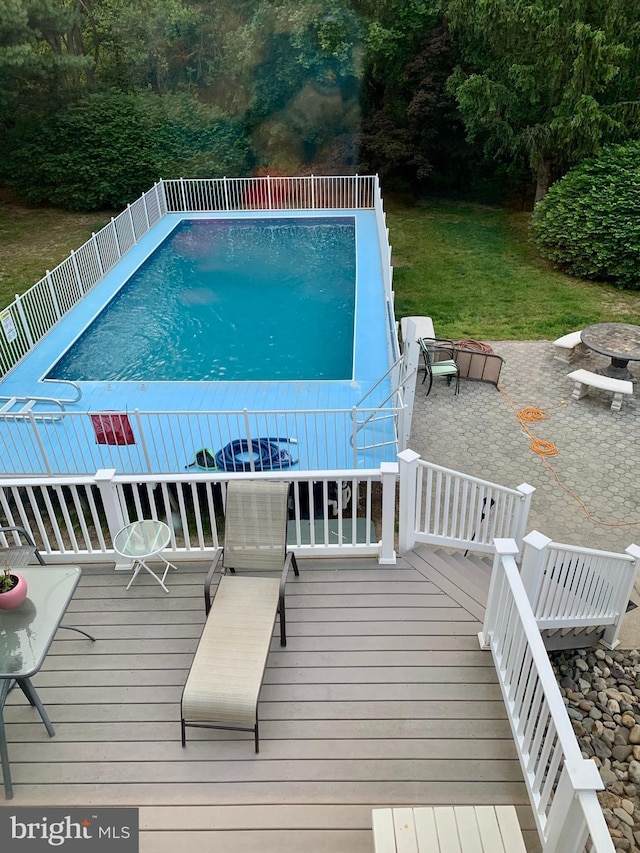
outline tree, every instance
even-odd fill
[[[158,96],[149,92],[127,93],[112,92],[93,94],[43,117],[37,125],[27,119],[9,134],[9,148],[2,164],[5,181],[31,203],[48,203],[69,209],[82,210],[123,207],[160,178],[193,177],[207,177],[246,173],[251,167],[250,144],[241,125],[215,108],[206,107],[187,95]]]
[[[603,144],[631,139],[640,131],[640,103],[637,96],[640,79],[640,0],[518,0],[444,0],[444,5],[463,60],[450,81],[470,139],[481,139],[487,153],[502,159],[528,163],[536,182],[536,200],[541,199],[554,179],[583,158],[599,153]]]
[[[532,235],[543,256],[560,265],[572,274],[582,277],[609,281],[628,289],[640,289],[640,143],[634,142],[626,145],[605,147],[599,157],[583,161],[552,186],[544,199],[536,205],[532,221]]]
[[[91,58],[84,53],[80,26],[81,18],[79,6],[47,0],[0,0],[0,106],[5,121],[14,110],[54,99],[59,102],[71,89],[77,97],[78,88],[91,73]]]

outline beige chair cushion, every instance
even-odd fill
[[[182,715],[186,723],[195,722],[225,723],[248,727],[255,726],[257,704],[267,657],[272,638],[279,597],[280,578],[228,576],[221,577],[210,614],[205,625],[184,690],[182,702]]]

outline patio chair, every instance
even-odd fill
[[[425,374],[423,378],[423,383],[429,376],[429,382],[427,391],[428,396],[431,390],[434,376],[443,376],[447,378],[447,382],[449,385],[455,376],[455,394],[459,394],[460,380],[460,370],[454,359],[454,342],[448,339],[432,338],[423,338],[418,341],[424,361]]]
[[[5,566],[12,568],[20,568],[28,565],[34,556],[41,565],[46,564],[30,534],[24,528],[17,526],[0,527],[0,570]]]
[[[289,482],[234,480],[229,482],[226,496],[224,546],[215,559],[206,578],[204,593],[207,618],[184,689],[181,704],[182,746],[186,745],[186,726],[254,731],[255,751],[259,752],[258,701],[276,618],[279,614],[281,647],[286,645],[285,588],[289,567],[299,576],[295,555],[286,550],[287,509]],[[219,565],[223,573],[212,601],[210,589],[213,577]],[[255,577],[266,572],[277,572],[277,577]],[[239,570],[251,571],[252,576],[237,576]]]

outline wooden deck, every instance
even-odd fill
[[[200,851],[260,853],[372,853],[371,808],[421,804],[516,804],[529,851],[540,847],[490,655],[478,647],[481,607],[470,594],[447,582],[444,561],[422,547],[392,567],[381,567],[371,559],[300,561],[300,578],[288,580],[288,647],[282,650],[275,634],[260,701],[261,753],[255,756],[251,734],[191,729],[186,749],[180,745],[179,700],[204,618],[202,593],[205,564],[184,564],[168,577],[169,596],[147,574],[126,593],[127,574],[114,572],[112,565],[86,567],[65,621],[95,633],[96,644],[62,630],[34,682],[57,731],[51,740],[19,691],[12,691],[5,713],[15,791],[14,805],[126,805],[140,807],[141,853]]]

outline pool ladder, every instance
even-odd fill
[[[353,432],[350,442],[356,454],[363,453],[383,447],[397,445],[397,433],[395,424],[397,415],[396,411],[383,408],[385,404],[394,398],[402,383],[395,388],[380,402],[376,408],[360,420],[357,415],[358,409],[371,394],[402,362],[402,357],[397,362],[393,364],[353,407]],[[381,440],[379,441],[364,438],[364,443],[359,443],[358,436],[366,437],[367,429],[375,431],[378,424],[383,424]],[[391,420],[391,437],[387,437],[389,432],[386,423]]]
[[[33,418],[42,421],[57,421],[62,419],[66,404],[78,402],[82,395],[82,390],[78,384],[70,380],[60,380],[44,379],[42,382],[46,382],[69,385],[77,392],[75,398],[58,398],[49,396],[31,395],[0,396],[0,416],[7,415],[13,418]],[[57,407],[56,411],[48,411],[34,410],[38,404],[46,404]]]

